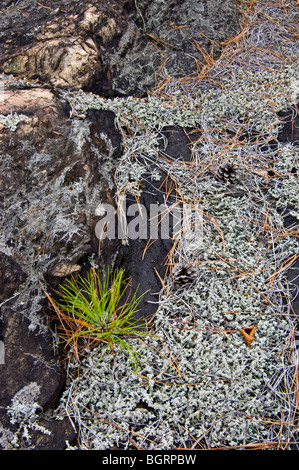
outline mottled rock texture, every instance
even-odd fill
[[[91,86],[98,81],[103,81],[103,69],[101,57],[101,47],[105,48],[113,42],[114,38],[122,34],[126,27],[126,15],[124,11],[124,5],[128,3],[124,1],[100,2],[96,1],[84,2],[75,2],[67,0],[49,1],[42,4],[37,4],[28,0],[21,0],[15,7],[11,7],[11,2],[2,2],[1,9],[1,35],[0,39],[2,48],[1,65],[4,72],[27,76],[29,78],[38,76],[42,80],[49,82],[54,86],[78,89]]]
[[[12,296],[17,288],[24,282],[27,276],[18,264],[9,256],[4,253],[0,252],[0,286],[1,284],[0,302],[1,302]]]
[[[230,0],[220,2],[212,0],[172,0],[162,1],[143,0],[136,2],[137,12],[130,15],[127,29],[109,60],[112,71],[112,88],[115,93],[127,95],[132,93],[139,94],[154,86],[156,78],[172,76],[181,77],[196,73],[200,68],[205,54],[210,54],[215,57],[219,54],[222,42],[235,35],[239,32],[237,11]]]
[[[157,73],[165,66],[164,74],[183,76],[196,73],[206,53],[218,56],[222,42],[237,34],[239,30],[237,10],[231,0],[219,2],[215,0],[149,0],[125,0],[106,2],[95,0],[80,2],[67,0],[45,1],[36,5],[29,0],[20,0],[15,7],[8,1],[1,2],[0,41],[2,52],[0,60],[0,71],[21,75],[31,78],[38,77],[56,87],[91,90],[107,96],[141,94],[154,86]]]
[[[22,297],[15,297],[1,306],[1,334],[5,348],[5,364],[1,365],[0,402],[0,421],[2,430],[0,426],[0,449],[5,448],[4,443],[8,436],[12,433],[18,436],[16,447],[24,448],[64,450],[66,440],[73,442],[75,436],[74,431],[68,420],[57,421],[46,416],[46,411],[55,408],[65,385],[65,374],[61,366],[59,358],[54,348],[54,339],[51,332],[32,331],[30,322],[23,314],[32,307],[30,300],[23,304]],[[26,420],[22,421],[24,414],[21,410],[15,410],[20,421],[16,423],[12,422],[6,408],[9,407],[15,395],[22,389],[32,383],[36,383],[39,388],[39,393],[35,401],[38,408],[37,423],[45,428],[47,432],[41,432],[37,429],[31,429],[30,434],[30,443],[21,437],[25,426],[29,424]]]

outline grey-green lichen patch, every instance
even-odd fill
[[[161,326],[156,338],[149,338],[150,348],[144,349],[141,355],[141,366],[138,374],[128,373],[128,364],[126,356],[116,349],[114,358],[107,356],[99,362],[97,350],[89,351],[81,366],[85,373],[78,379],[73,378],[70,389],[65,393],[61,401],[61,409],[72,417],[78,416],[83,440],[89,448],[101,450],[116,446],[129,448],[129,435],[139,447],[145,449],[172,449],[189,446],[193,439],[200,439],[204,436],[205,444],[210,447],[225,445],[241,445],[245,443],[263,439],[267,440],[271,434],[268,422],[280,418],[281,406],[273,401],[271,390],[265,387],[265,377],[281,369],[281,359],[277,359],[278,351],[262,339],[256,339],[256,345],[248,349],[239,332],[226,334],[203,326],[194,327],[190,317],[182,317],[180,322],[164,316],[160,316]],[[287,322],[276,321],[273,341],[279,346],[280,337],[288,331]],[[75,374],[75,364],[69,374]]]
[[[273,169],[277,174],[269,191],[269,195],[275,199],[275,204],[277,208],[282,209],[288,206],[294,207],[292,213],[299,219],[298,215],[299,207],[299,182],[298,178],[299,174],[299,166],[298,147],[291,144],[286,144],[284,145],[280,145],[275,156],[275,159]]]
[[[276,136],[278,123],[274,112],[284,108],[292,99],[293,95],[289,89],[294,86],[294,81],[299,72],[298,62],[279,72],[260,71],[256,74],[235,78],[232,84],[232,76],[223,77],[221,86],[212,86],[208,89],[203,89],[195,93],[182,94],[179,90],[168,99],[154,95],[149,96],[145,99],[139,99],[131,97],[125,98],[106,99],[90,93],[85,93],[81,90],[74,93],[67,93],[63,92],[63,96],[68,99],[75,113],[84,113],[90,108],[110,110],[116,114],[117,121],[123,126],[129,125],[130,128],[137,129],[141,126],[149,130],[158,129],[167,126],[178,125],[184,127],[216,127],[227,118],[247,120],[249,125],[251,124],[256,132],[265,132],[271,137]],[[270,99],[272,107],[268,107]]]
[[[14,131],[16,130],[19,123],[27,119],[27,116],[20,114],[14,113],[10,113],[12,114],[4,115],[0,114],[0,123],[8,129],[12,131]]]
[[[17,87],[22,87],[31,88],[40,87],[40,82],[37,80],[29,79],[23,76],[19,77],[15,77],[14,75],[1,73],[0,76],[0,85],[3,86],[4,91],[7,87],[7,89]]]
[[[115,180],[117,183],[118,193],[119,197],[127,193],[131,193],[137,198],[140,191],[140,184],[142,180],[146,175],[153,181],[160,181],[161,177],[161,167],[159,167],[158,157],[159,135],[157,132],[143,132],[130,137],[126,138],[124,149],[124,152],[120,160],[116,171]]]
[[[30,432],[32,430],[41,432],[49,435],[52,433],[38,423],[39,415],[41,408],[37,401],[40,394],[40,386],[35,382],[31,382],[18,391],[11,400],[11,404],[7,408],[7,412],[9,416],[11,424],[14,424],[18,426],[18,430],[13,435],[13,439],[9,442],[13,449],[20,448],[30,448],[31,439]]]
[[[259,194],[258,182],[255,188],[242,187],[245,194],[237,199],[223,196],[224,190],[217,186],[212,189],[210,181],[202,184],[198,197],[206,214],[213,215],[213,221],[204,219],[203,244],[198,251],[190,250],[188,244],[184,245],[174,255],[174,262],[180,261],[180,256],[198,266],[198,276],[191,286],[176,290],[167,288],[162,291],[155,323],[156,335],[146,338],[147,347],[135,339],[134,346],[140,353],[140,367],[136,375],[129,368],[128,356],[116,349],[114,357],[106,356],[98,361],[101,350],[86,351],[80,366],[82,374],[76,377],[78,363],[69,364],[69,384],[61,401],[58,412],[67,414],[81,426],[81,448],[106,449],[116,446],[130,448],[132,439],[140,449],[173,449],[192,446],[197,440],[203,447],[240,446],[255,442],[275,442],[282,413],[290,420],[295,393],[290,384],[297,365],[288,362],[285,344],[292,328],[289,306],[284,303],[283,275],[279,274],[271,281],[271,276],[285,258],[296,252],[297,244],[293,237],[269,238],[262,235],[268,207],[267,232],[273,234],[283,230],[282,219],[269,204],[265,212],[260,200],[253,198]],[[255,338],[249,348],[240,330],[256,324]],[[290,428],[282,427],[280,437],[285,443],[290,438]],[[217,220],[222,236],[212,222]],[[287,390],[280,387],[280,382],[285,382]]]

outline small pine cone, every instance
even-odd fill
[[[177,264],[173,268],[172,272],[174,287],[178,288],[184,286],[186,286],[190,284],[196,279],[197,275],[197,269],[192,264],[185,262]]]
[[[226,162],[221,165],[218,168],[215,175],[215,179],[220,182],[225,183],[229,183],[233,184],[235,183],[237,178],[237,174],[236,169],[233,163],[227,162]]]

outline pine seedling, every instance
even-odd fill
[[[84,280],[80,275],[78,280],[68,279],[65,284],[60,287],[59,300],[53,300],[48,294],[47,296],[60,320],[62,325],[62,336],[66,345],[72,344],[78,355],[78,342],[80,338],[87,340],[88,344],[99,342],[107,344],[99,359],[110,349],[113,353],[116,345],[120,346],[121,350],[126,350],[130,357],[133,368],[137,368],[139,361],[139,357],[137,352],[130,343],[130,339],[147,335],[145,323],[137,320],[135,315],[138,311],[139,305],[146,292],[138,297],[137,293],[138,287],[131,297],[130,279],[124,278],[124,270],[117,268],[112,276],[103,268],[102,280],[93,267]]]

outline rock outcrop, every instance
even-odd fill
[[[147,316],[155,312],[162,278],[165,274],[164,262],[171,247],[171,240],[156,240],[144,256],[147,240],[130,240],[126,246],[119,240],[107,240],[102,243],[99,260],[98,255],[99,241],[95,234],[95,227],[100,217],[95,213],[99,203],[115,204],[116,189],[113,176],[122,153],[122,140],[120,131],[116,127],[114,114],[109,111],[90,110],[84,120],[70,116],[70,109],[66,103],[47,87],[36,87],[25,89],[20,87],[6,90],[4,99],[0,106],[0,113],[9,117],[11,109],[23,118],[13,131],[8,124],[0,126],[0,138],[2,151],[1,164],[1,217],[2,229],[0,257],[1,302],[1,335],[5,348],[5,360],[0,387],[2,418],[5,428],[2,432],[2,443],[9,432],[21,433],[5,411],[17,392],[33,382],[39,390],[37,401],[39,424],[46,419],[45,413],[56,405],[65,382],[65,374],[55,347],[56,340],[48,326],[46,311],[47,305],[40,283],[49,291],[56,290],[66,277],[78,273],[84,275],[90,267],[90,260],[124,268],[132,280],[133,291],[140,285],[140,293],[150,290],[142,302],[140,316]],[[47,419],[45,428],[54,432],[39,433],[36,429],[31,430],[30,445],[46,448],[62,448],[65,440],[70,441],[74,438],[74,430],[63,421],[59,429],[65,439],[58,443],[56,428],[59,424]],[[166,148],[162,138],[161,149],[173,158],[190,157],[189,145],[193,138],[180,128],[167,128],[164,132],[168,142]],[[143,182],[141,203],[147,208],[152,204],[163,203],[163,192],[159,191],[160,180],[153,185]],[[23,446],[27,443],[21,439],[18,445]]]
[[[182,77],[195,75],[202,66],[204,55],[209,54],[215,58],[219,55],[222,46],[221,43],[237,34],[239,28],[237,11],[230,0],[219,2],[212,0],[197,1],[191,0],[172,0],[162,1],[142,0],[136,3],[137,11],[130,14],[127,30],[121,38],[118,46],[106,60],[109,59],[112,73],[112,89],[115,94],[128,95],[133,93],[139,95],[154,86],[157,78],[168,78],[169,76]]]
[[[57,405],[61,394],[64,389],[66,376],[59,359],[56,349],[53,336],[49,329],[44,331],[33,329],[30,320],[23,314],[33,309],[34,299],[32,291],[31,293],[32,299],[28,299],[25,304],[23,296],[18,296],[6,302],[1,308],[1,334],[5,349],[5,363],[1,366],[0,401],[0,448],[5,449],[14,448],[30,448],[44,450],[64,450],[67,441],[73,442],[75,433],[68,419],[58,421],[47,415],[47,411],[54,409]],[[25,392],[33,384],[37,386],[38,392],[34,398]],[[20,393],[25,393],[19,406],[14,404],[14,397]],[[24,407],[29,406],[28,413]],[[28,427],[28,435],[24,434]]]
[[[205,0],[200,2],[193,0],[139,1],[127,0],[104,2],[93,0],[86,2],[74,2],[70,0],[59,0],[34,4],[29,0],[20,0],[15,8],[10,7],[10,1],[2,2],[0,26],[1,33],[0,38],[2,52],[0,62],[0,69],[8,74],[24,75],[28,78],[38,78],[56,87],[63,87],[74,90],[81,88],[110,96],[135,94],[140,95],[154,86],[157,73],[165,69],[164,73],[183,77],[197,72],[206,53],[216,57],[221,49],[221,43],[239,32],[238,15],[232,0],[226,0],[220,3],[215,0]]]
[[[67,420],[63,422],[48,419],[44,413],[56,406],[65,382],[65,373],[56,349],[57,340],[48,327],[45,312],[45,296],[40,287],[40,281],[50,289],[57,287],[66,276],[80,271],[84,263],[92,253],[91,230],[95,210],[104,187],[112,185],[113,168],[120,153],[121,134],[115,129],[113,113],[99,112],[97,122],[70,119],[68,106],[47,88],[39,87],[30,89],[7,89],[0,111],[2,115],[9,116],[11,108],[16,113],[22,113],[23,119],[14,131],[2,125],[0,131],[1,151],[1,221],[2,227],[0,257],[1,304],[1,337],[5,350],[5,363],[1,367],[0,399],[1,403],[1,421],[5,429],[0,432],[0,442],[3,443],[9,433],[13,432],[20,437],[17,446],[32,446],[36,448],[64,448],[66,440],[73,441],[74,431]],[[5,412],[16,392],[34,382],[40,390],[37,399],[39,425],[46,420],[45,429],[50,432],[39,432],[37,427],[30,431],[30,444],[21,437],[21,431]]]
[[[24,75],[29,78],[38,77],[56,87],[65,87],[73,89],[87,88],[93,86],[96,81],[103,81],[103,67],[101,57],[101,47],[107,47],[117,36],[121,35],[126,26],[124,7],[126,1],[114,1],[109,3],[94,1],[80,3],[67,0],[61,0],[34,4],[27,0],[21,0],[15,9],[10,7],[10,2],[3,2],[1,10],[1,28],[2,32],[0,40],[2,44],[1,67],[4,72],[19,75]]]
[[[9,256],[4,253],[0,252],[0,281],[1,289],[0,298],[0,302],[2,302],[8,298],[10,298],[18,288],[25,280],[27,276],[18,264]]]

